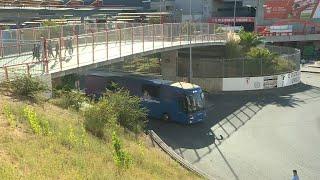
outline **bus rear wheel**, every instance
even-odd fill
[[[168,114],[166,113],[164,113],[162,117],[162,120],[166,122],[168,122],[170,119]]]

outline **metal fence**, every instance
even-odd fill
[[[87,34],[91,32],[101,32],[107,29],[111,30],[114,29],[120,29],[124,28],[142,26],[148,24],[136,23],[118,23],[111,22],[107,23],[93,23],[71,24],[55,26],[48,26],[29,28],[16,29],[0,30],[0,39],[3,39],[4,42],[9,41],[31,41],[40,40],[41,37],[48,39],[75,35],[76,34],[80,35],[83,34]]]
[[[31,28],[8,30],[0,30],[0,57],[4,58],[5,56],[12,55],[18,55],[22,54],[26,52],[30,52],[33,48],[34,44],[38,44],[42,43],[43,39],[55,39],[67,37],[85,36],[89,34],[93,34],[102,33],[109,31],[121,29],[125,29],[122,33],[124,34],[123,38],[132,36],[129,32],[131,28],[138,27],[146,26],[147,27],[145,31],[146,35],[150,37],[152,33],[152,26],[147,24],[135,23],[93,23],[91,24],[78,24],[59,26],[41,27],[35,28]],[[219,33],[225,32],[220,29],[223,25],[203,23],[197,23],[191,25],[191,29],[187,24],[180,25],[178,28],[175,24],[171,30],[169,26],[165,26],[164,33],[167,37],[171,36],[171,31],[173,36],[179,34],[187,35],[189,33],[192,35],[210,34]],[[160,31],[155,32],[157,36],[162,35]],[[140,37],[143,31],[139,31],[140,35]],[[166,37],[165,41],[169,39]],[[156,24],[156,29],[158,26]]]
[[[70,36],[81,35],[92,33],[103,32],[107,30],[121,29],[124,28],[142,26],[147,24],[135,23],[113,23],[94,23],[74,24],[55,26],[42,27],[28,28],[18,29],[0,30],[0,56],[2,57],[9,54],[22,53],[31,49],[23,49],[23,47],[29,46],[39,42],[43,39],[52,39]]]
[[[31,75],[45,73],[53,73],[109,60],[136,54],[162,48],[168,48],[174,46],[180,46],[189,44],[211,42],[225,42],[227,38],[227,34],[221,29],[222,25],[207,23],[186,24],[174,23],[169,24],[158,24],[112,29],[106,29],[96,32],[92,31],[88,33],[80,34],[75,33],[69,36],[62,36],[55,38],[47,39],[43,37],[39,40],[35,41],[17,40],[17,43],[0,47],[0,79],[10,79],[16,75],[27,74]]]
[[[264,46],[268,49],[273,53],[277,54],[276,58],[262,59],[243,58],[229,59],[194,59],[192,66],[193,73],[193,77],[198,78],[217,78],[240,77],[252,77],[273,75],[282,74],[290,72],[300,70],[300,50],[293,48],[288,47],[270,46]],[[177,67],[177,75],[181,77],[188,77],[189,73],[189,58],[178,58]]]

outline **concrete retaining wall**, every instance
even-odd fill
[[[178,77],[177,74],[177,65],[178,51],[170,51],[166,53],[162,53],[161,58],[162,56],[161,69],[161,73],[164,79],[166,79],[174,81],[187,81],[187,77]],[[222,81],[223,83],[223,78],[192,78],[191,81],[193,83],[199,85],[205,90],[209,92],[221,91],[223,86]]]
[[[274,88],[290,86],[299,83],[301,78],[301,71],[294,71],[294,72],[277,75],[266,76],[254,77],[246,77],[224,78],[192,78],[191,82],[200,86],[205,90],[209,92],[226,91],[238,91],[257,90]],[[177,73],[177,69],[178,51],[174,50],[175,51],[170,51],[166,53],[162,53],[161,69],[161,73],[164,79],[175,81],[182,81],[187,82],[188,78],[186,77],[178,77]]]

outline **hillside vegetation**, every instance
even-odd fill
[[[64,109],[55,105],[51,102],[42,101],[42,102],[26,100],[19,98],[1,94],[0,97],[0,179],[199,179],[199,177],[181,167],[178,163],[174,161],[163,152],[152,146],[147,137],[142,131],[143,123],[138,126],[134,126],[131,122],[126,122],[129,117],[138,123],[137,117],[143,117],[143,114],[138,114],[128,116],[123,112],[137,110],[136,107],[128,110],[126,104],[132,106],[138,101],[124,92],[118,92],[106,94],[105,98],[98,102],[90,102],[90,106],[83,111],[77,107],[71,106]],[[131,101],[126,103],[119,103],[118,100],[125,100],[127,97]],[[102,112],[100,108],[109,107]],[[103,112],[105,116],[96,116]],[[59,104],[57,98],[54,104]],[[71,101],[67,102],[71,104],[75,102]],[[119,109],[120,106],[125,109]],[[29,83],[26,87],[30,87]],[[139,110],[140,113],[144,112]]]

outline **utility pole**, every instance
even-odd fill
[[[162,7],[163,5],[165,9],[165,0],[160,0],[160,23],[163,24],[163,16],[162,11]],[[165,10],[166,12],[166,9]]]
[[[237,0],[234,0],[234,23],[233,27],[234,25],[234,29],[235,31],[236,21],[236,12],[237,4]]]
[[[192,7],[191,0],[189,0],[189,9],[190,7],[189,12],[190,10],[189,14],[190,12],[189,27],[189,40],[190,50],[189,48],[190,52],[189,67],[189,75],[188,82],[191,83],[192,75],[193,77],[192,62],[192,52],[191,41],[192,43],[191,34],[191,23],[193,18],[192,15]]]

